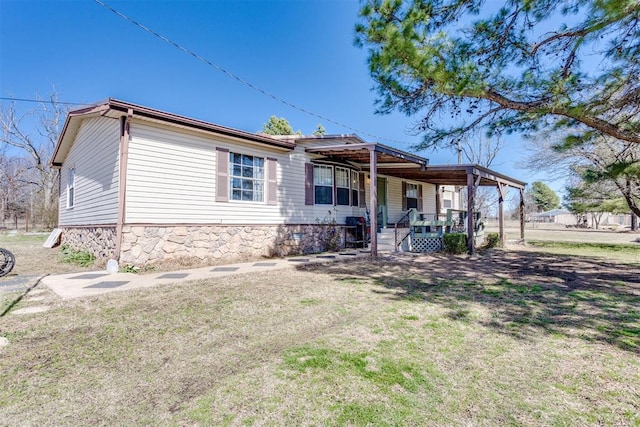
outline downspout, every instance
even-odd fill
[[[116,260],[120,260],[120,253],[122,245],[123,229],[123,225],[125,221],[125,216],[126,208],[125,204],[126,200],[126,183],[128,159],[128,151],[130,135],[130,123],[133,116],[133,110],[128,108],[127,116],[121,116],[120,148],[119,168],[118,215],[116,229],[116,233],[115,252],[114,256]]]

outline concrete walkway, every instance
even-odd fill
[[[178,281],[195,280],[221,277],[238,274],[251,273],[259,273],[267,271],[289,268],[305,264],[346,260],[370,255],[370,251],[353,249],[348,251],[296,257],[272,259],[219,266],[211,266],[194,269],[148,274],[122,273],[111,274],[104,270],[100,271],[53,275],[49,275],[41,279],[41,283],[47,286],[63,299],[70,299],[104,294],[110,292],[151,287],[158,285],[174,283]]]

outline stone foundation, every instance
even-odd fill
[[[193,258],[203,261],[209,260],[229,260],[254,259],[262,257],[277,257],[291,255],[323,252],[327,250],[335,250],[344,246],[342,230],[340,226],[330,225],[229,226],[215,225],[191,226],[132,226],[123,226],[123,238],[120,256],[120,264],[141,265],[174,259]]]
[[[116,245],[116,227],[88,227],[86,228],[64,228],[61,237],[61,243],[67,245],[73,249],[79,251],[85,251],[93,254],[98,259],[107,259],[114,258]]]

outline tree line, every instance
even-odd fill
[[[3,105],[0,111],[0,124],[2,128],[0,152],[0,220],[5,227],[12,228],[20,226],[44,229],[52,229],[57,223],[58,214],[59,174],[58,170],[51,168],[50,163],[60,132],[62,124],[68,109],[58,101],[58,94],[54,91],[47,99],[40,99],[33,108],[20,112],[14,101]]]

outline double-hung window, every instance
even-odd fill
[[[313,165],[313,182],[314,186],[315,204],[326,204],[333,205],[333,167],[324,165]]]
[[[264,158],[236,153],[230,153],[230,200],[256,202],[264,202],[264,183],[265,179],[264,166]]]
[[[417,209],[418,207],[418,184],[408,183],[406,185],[406,196],[407,210],[412,208]]]
[[[73,208],[75,204],[75,168],[71,168],[68,170],[67,193],[67,208]]]
[[[336,189],[337,205],[350,205],[350,170],[345,168],[336,167]]]
[[[360,175],[357,171],[351,170],[351,195],[352,193],[351,199],[351,206],[359,206],[360,179]]]
[[[343,166],[321,164],[305,163],[305,205],[321,205],[354,206],[359,207],[364,197],[364,188],[361,188],[361,178],[359,172]]]

